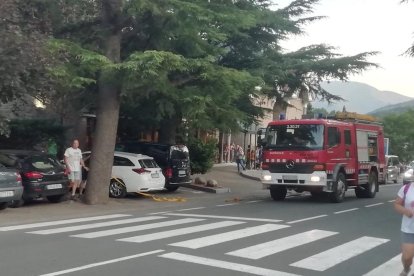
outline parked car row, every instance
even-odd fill
[[[115,151],[112,172],[112,178],[108,186],[110,196],[116,198],[125,197],[128,193],[132,193],[167,190],[174,191],[181,185],[191,183],[190,161],[187,147],[183,145],[166,145],[150,143],[128,143],[121,146],[117,145],[127,152]],[[25,150],[0,150],[0,210],[9,207],[19,207],[28,202],[38,198],[44,198],[53,203],[58,203],[65,199],[69,189],[69,181],[65,172],[64,165],[54,157],[45,153]],[[86,161],[92,152],[83,152],[83,157]]]

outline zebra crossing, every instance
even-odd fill
[[[134,243],[144,243],[153,241],[166,240],[165,247],[166,252],[157,256],[161,258],[184,262],[191,262],[201,265],[246,272],[255,275],[298,275],[285,272],[243,264],[243,260],[255,261],[270,257],[287,251],[323,241],[328,238],[340,236],[340,232],[313,229],[298,233],[286,235],[272,240],[267,240],[263,235],[294,227],[283,223],[279,220],[274,220],[255,218],[232,217],[191,214],[178,214],[168,213],[161,215],[152,215],[137,217],[127,214],[118,214],[35,223],[0,227],[0,232],[15,231],[21,231],[29,235],[41,235],[46,236],[62,234],[66,235],[70,238],[95,239],[110,237],[116,241]],[[324,272],[346,261],[356,261],[366,253],[372,250],[380,250],[381,246],[389,242],[389,239],[367,236],[363,236],[318,252],[311,253],[308,257],[297,260],[289,260],[289,267],[318,272]],[[224,252],[219,260],[206,258],[194,254],[189,255],[178,252],[180,248],[190,249],[194,250],[217,245],[231,242],[234,250]],[[386,275],[396,274],[401,269],[400,254],[388,260],[378,267],[373,267],[371,271],[367,271],[363,276]],[[240,248],[236,241],[251,237],[262,238],[261,242]],[[239,260],[235,263],[221,260],[226,257]],[[195,238],[185,238],[191,234],[201,235]],[[220,234],[208,233],[214,230],[221,230]],[[129,236],[120,238],[121,233]],[[171,242],[172,238],[179,240]]]

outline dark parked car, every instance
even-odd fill
[[[18,207],[24,204],[25,201],[29,201],[38,198],[46,198],[51,202],[56,203],[62,201],[65,197],[68,191],[68,187],[69,183],[63,167],[55,157],[44,153],[32,151],[20,150],[0,150],[0,163],[6,167],[15,169],[20,173],[24,190],[21,198],[13,201],[11,207]]]
[[[116,150],[119,151],[144,154],[154,158],[157,164],[162,168],[166,181],[165,188],[169,191],[174,191],[178,189],[180,185],[191,183],[191,174],[189,153],[188,148],[184,145],[175,145],[155,143],[145,142],[125,142],[117,144]]]
[[[9,169],[0,164],[0,210],[5,209],[12,201],[20,199],[22,195],[23,191],[22,181],[20,174],[14,169]]]

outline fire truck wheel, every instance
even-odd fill
[[[370,173],[369,178],[369,183],[361,186],[364,188],[358,188],[360,187],[355,188],[355,193],[358,198],[374,198],[376,194],[376,191],[378,183],[377,177],[375,173]]]
[[[270,194],[273,200],[278,201],[284,200],[286,196],[287,192],[287,190],[285,186],[275,186],[270,188]]]
[[[346,190],[346,180],[345,175],[341,172],[339,173],[338,173],[336,182],[334,183],[333,192],[330,193],[330,198],[331,202],[338,203],[342,202],[345,196]]]

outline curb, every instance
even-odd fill
[[[184,187],[188,188],[205,192],[220,194],[223,193],[227,193],[231,192],[230,188],[220,187],[215,188],[213,187],[209,187],[192,184],[187,184],[189,185],[181,185]]]
[[[240,174],[241,176],[252,180],[260,181],[260,177],[253,176],[248,174],[244,171],[241,171]]]

